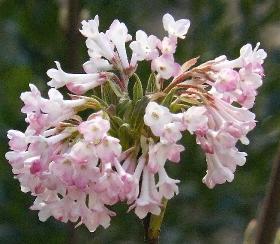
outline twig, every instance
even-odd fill
[[[67,68],[72,71],[78,71],[78,70],[80,66],[80,48],[79,50],[80,42],[81,40],[79,31],[80,19],[81,5],[80,0],[68,0],[67,5],[68,3],[67,20],[66,39],[67,43],[66,52],[67,64]]]
[[[280,206],[280,147],[279,147],[277,155],[273,164],[270,179],[266,196],[264,201],[262,210],[259,217],[256,238],[256,244],[270,244],[274,241],[277,228],[277,219],[279,214]]]

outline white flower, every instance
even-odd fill
[[[47,71],[47,75],[52,79],[48,83],[48,85],[57,89],[66,85],[69,90],[77,94],[82,94],[89,90],[94,88],[100,85],[105,82],[107,77],[106,76],[99,73],[81,74],[73,74],[64,72],[61,68],[60,63],[56,61],[55,64],[56,62],[57,69],[52,68]]]
[[[98,57],[94,58],[92,58],[88,61],[83,64],[83,67],[86,73],[92,74],[93,73],[99,73],[97,72],[112,70],[113,68],[113,66],[105,59]]]
[[[86,38],[87,36],[86,44],[89,49],[89,55],[93,58],[97,57],[98,56],[102,56],[109,60],[111,62],[114,56],[114,48],[112,44],[106,35],[98,30],[99,24],[99,18],[96,14],[94,20],[82,21],[82,28],[80,31]]]
[[[175,21],[173,17],[169,14],[165,14],[163,17],[163,26],[170,36],[175,36],[179,38],[184,39],[187,33],[190,26],[190,20],[186,19],[182,19]]]
[[[115,45],[121,61],[122,65],[124,68],[128,68],[129,66],[126,50],[125,45],[126,42],[131,40],[132,36],[128,34],[128,30],[125,24],[120,22],[119,20],[114,20],[111,25],[109,29],[106,33],[106,34],[109,38],[114,44]]]
[[[172,116],[168,108],[165,107],[156,103],[157,102],[150,102],[146,108],[144,117],[144,121],[146,125],[148,125],[151,129],[154,135],[159,136],[161,135],[164,125],[170,123],[172,120]]]
[[[101,32],[93,38],[88,38],[86,41],[86,46],[87,46],[89,50],[88,51],[89,56],[93,58],[99,57],[104,57],[110,61],[111,62],[112,62],[115,56],[114,48],[114,44],[110,41],[107,35]]]
[[[82,22],[82,29],[80,31],[84,36],[90,38],[94,38],[98,33],[99,35],[99,29],[98,31],[99,25],[99,17],[97,14],[93,20],[83,21]]]
[[[159,41],[157,37],[153,35],[147,36],[147,35],[144,31],[140,30],[139,29],[136,33],[136,41],[131,42],[130,45],[129,45],[133,52],[132,57],[131,65],[135,65],[137,60],[138,61],[147,60],[151,60],[157,57],[159,53],[158,54],[157,46],[159,43]]]
[[[244,66],[250,63],[254,63],[263,64],[264,60],[267,56],[267,53],[262,49],[258,49],[260,45],[260,43],[257,43],[256,47],[253,50],[251,44],[247,44],[243,46],[240,50],[240,58],[238,58],[242,61],[243,65]]]

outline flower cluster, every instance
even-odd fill
[[[14,130],[8,130],[10,151],[5,154],[12,167],[15,178],[19,180],[22,192],[29,192],[36,197],[31,209],[39,211],[39,219],[44,222],[51,216],[62,222],[77,222],[77,225],[83,224],[92,232],[99,226],[108,227],[111,219],[115,214],[109,207],[120,202],[126,202],[141,220],[149,214],[160,215],[163,200],[170,199],[179,192],[177,184],[181,181],[169,177],[165,165],[168,161],[178,163],[184,147],[179,142],[184,131],[194,136],[206,155],[207,169],[203,182],[210,188],[222,183],[233,180],[236,167],[244,165],[247,154],[239,151],[236,145],[239,141],[244,144],[250,143],[246,135],[256,126],[255,115],[249,110],[254,105],[255,97],[264,77],[263,64],[266,55],[265,51],[259,48],[259,44],[253,49],[250,44],[243,46],[237,59],[229,60],[224,55],[195,67],[198,58],[191,59],[182,65],[176,63],[174,57],[178,39],[184,39],[191,22],[186,19],[176,20],[169,14],[164,14],[163,19],[163,26],[168,35],[161,40],[153,35],[148,35],[142,30],[137,31],[133,42],[125,24],[115,19],[106,32],[100,32],[98,15],[92,20],[82,22],[81,33],[86,37],[89,59],[83,66],[85,74],[71,74],[63,71],[59,62],[55,62],[57,67],[46,71],[51,80],[47,83],[51,88],[48,92],[48,99],[43,97],[35,85],[30,84],[30,91],[22,93],[21,98],[24,104],[22,111],[26,116],[27,128],[25,132]],[[142,61],[149,61],[151,66],[151,74],[146,89],[143,91],[141,80],[136,74],[138,63]],[[65,86],[70,92],[70,99],[66,100],[57,89]],[[134,81],[133,92],[128,92],[128,83]],[[129,59],[126,47],[128,42],[132,53]]]

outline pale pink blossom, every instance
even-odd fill
[[[211,90],[212,94],[216,95],[229,103],[238,102],[242,106],[248,108],[253,107],[255,99],[257,93],[256,89],[262,85],[262,80],[264,73],[262,65],[267,55],[263,49],[258,49],[260,44],[259,42],[253,50],[251,44],[247,44],[243,46],[240,50],[240,56],[236,59],[228,61],[226,57],[222,57],[215,59],[213,69],[218,72],[211,76],[215,81],[214,86],[216,90]]]
[[[30,90],[31,91],[21,93],[20,98],[24,103],[24,105],[20,111],[27,114],[33,112],[39,113],[40,111],[42,98],[40,92],[36,86],[32,84],[29,84]]]
[[[124,161],[122,165],[122,168],[128,173],[133,173],[136,167],[136,165],[139,165],[136,162],[136,157],[133,155],[129,155]]]
[[[239,74],[236,70],[226,68],[219,71],[216,78],[215,87],[219,92],[225,92],[234,91],[237,87],[240,80]]]
[[[177,123],[176,123],[170,122],[172,123],[165,124],[163,128],[162,134],[160,136],[160,142],[164,144],[175,143],[182,138],[182,135],[180,131],[180,125]]]
[[[95,149],[93,145],[84,141],[80,140],[72,146],[71,151],[67,154],[67,158],[72,161],[73,161],[78,164],[90,164],[94,166],[96,166],[98,162],[98,159],[95,153]]]
[[[243,166],[246,161],[246,153],[240,152],[235,148],[233,148],[225,151],[221,150],[215,150],[218,151],[213,154],[206,154],[206,158],[208,167],[206,176],[203,178],[203,182],[210,188],[212,188],[217,184],[222,184],[226,182],[226,181],[231,182],[234,178],[234,174],[236,167],[236,165]]]
[[[102,117],[97,115],[97,116],[92,119],[82,122],[78,127],[79,132],[82,134],[83,134],[84,139],[89,142],[93,142],[93,143],[97,144],[105,137],[107,133],[110,128],[110,124],[108,120],[103,119]]]
[[[119,201],[119,196],[124,186],[124,182],[122,181],[121,177],[117,172],[113,171],[111,167],[112,167],[110,163],[105,163],[107,164],[106,166],[107,168],[99,178],[93,188],[99,195],[103,202],[107,204],[112,205]]]
[[[247,44],[243,46],[240,50],[240,56],[239,60],[240,62],[243,67],[249,64],[258,64],[262,65],[264,61],[264,60],[267,56],[266,52],[262,49],[259,49],[260,43],[257,43],[256,47],[253,49],[251,44]]]
[[[80,31],[86,38],[87,36],[86,44],[89,49],[89,55],[93,58],[102,56],[109,60],[111,62],[115,55],[114,51],[114,47],[107,36],[103,33],[98,31],[99,25],[99,18],[97,14],[94,19],[86,21],[82,21],[82,28]]]
[[[143,219],[149,214],[157,215],[161,214],[162,200],[172,198],[179,193],[178,185],[180,181],[169,177],[166,162],[179,163],[184,146],[177,144],[186,130],[195,137],[206,156],[207,168],[203,181],[210,189],[222,183],[233,181],[236,168],[245,164],[247,154],[238,150],[236,145],[239,141],[245,145],[249,143],[248,134],[256,125],[255,114],[248,110],[253,106],[258,88],[262,85],[264,74],[263,63],[267,55],[263,49],[259,49],[259,42],[254,49],[248,44],[242,47],[238,58],[230,60],[224,55],[193,68],[197,58],[187,61],[182,67],[174,61],[178,38],[184,39],[190,26],[190,21],[186,19],[176,21],[169,13],[163,16],[164,29],[169,33],[161,41],[153,35],[148,36],[144,31],[137,31],[135,40],[129,44],[132,54],[130,62],[127,56],[126,44],[132,39],[125,24],[115,19],[108,30],[103,32],[99,32],[99,18],[82,22],[81,33],[86,37],[89,59],[83,66],[85,74],[64,73],[59,63],[55,61],[57,68],[48,70],[47,75],[52,79],[47,83],[52,87],[48,92],[48,98],[43,97],[35,85],[30,84],[30,90],[21,94],[21,99],[24,104],[22,111],[26,116],[27,128],[24,132],[9,130],[8,135],[10,151],[4,155],[11,165],[14,176],[20,183],[21,191],[36,197],[31,209],[38,210],[39,220],[44,221],[51,217],[63,222],[78,222],[77,226],[84,224],[92,233],[100,226],[106,228],[110,225],[111,217],[117,215],[108,208],[120,202],[126,202],[139,218]],[[137,70],[137,61],[151,61],[151,79],[155,78],[156,91],[144,95],[143,99],[136,103],[131,99],[127,89],[130,76]],[[170,107],[161,105],[171,87],[175,93]],[[119,126],[129,124],[128,138],[120,136]],[[57,89],[64,86],[68,88],[71,99],[65,99]],[[139,121],[140,125],[131,125],[131,113]],[[103,85],[107,80],[112,90],[113,102],[110,102],[109,87]],[[146,104],[140,102],[149,99],[143,116],[141,112]],[[91,96],[85,93],[99,86]],[[170,86],[166,84],[171,77],[175,77]],[[112,85],[110,81],[117,82],[120,87]]]
[[[139,197],[136,201],[130,208],[130,209],[135,208],[135,214],[141,219],[142,219],[149,213],[151,213],[155,215],[159,215],[161,211],[160,206],[160,200],[161,200],[158,192],[157,191],[154,180],[154,175],[150,173],[149,172],[147,168],[145,166],[143,173],[143,177],[140,196]]]
[[[182,127],[185,128],[192,134],[194,133],[204,135],[208,128],[208,118],[206,114],[207,112],[206,108],[203,106],[191,106],[187,111],[183,113],[182,122]]]
[[[180,158],[180,154],[184,149],[184,147],[180,145],[176,144],[163,144],[159,142],[160,143],[155,144],[151,144],[149,147],[149,153],[148,151],[149,156],[148,165],[147,165],[149,170],[153,173],[157,173],[160,168],[164,167],[165,164],[167,160],[169,160],[173,162],[179,162]]]
[[[122,148],[121,149],[121,145],[119,143],[119,139],[109,136],[105,136],[100,143],[96,145],[96,152],[99,158],[104,162],[113,162],[115,158],[116,158],[120,157]]]
[[[238,151],[235,146],[239,139],[244,144],[248,144],[249,140],[246,136],[248,132],[254,128],[255,124],[255,114],[244,108],[237,108],[222,100],[215,98],[214,102],[215,106],[214,107],[210,106],[206,107],[207,111],[206,115],[208,116],[208,130],[206,130],[204,134],[197,134],[197,141],[205,152],[206,153],[207,169],[207,173],[203,180],[203,181],[209,188],[213,188],[217,184],[221,184],[227,181],[230,182],[234,179],[234,173],[237,165],[242,166],[246,161],[246,154]]]
[[[180,183],[180,180],[176,180],[171,178],[168,176],[166,171],[165,168],[160,168],[158,173],[159,175],[159,180],[156,186],[159,187],[159,191],[160,195],[167,199],[171,199],[173,196],[178,194],[179,192],[179,190],[177,184]]]
[[[177,46],[177,38],[173,36],[169,36],[171,37],[164,37],[163,39],[158,45],[159,48],[163,54],[174,54],[176,50]]]
[[[83,105],[86,101],[83,99],[68,100],[64,100],[62,94],[57,90],[53,88],[52,88],[48,91],[49,99],[43,99],[41,107],[41,111],[48,115],[48,119],[52,124],[56,124],[58,121],[62,121],[68,119],[69,119],[74,115],[76,114],[75,108]]]
[[[15,130],[9,130],[7,134],[8,140],[9,138],[9,145],[11,150],[16,151],[25,151],[27,149],[28,141],[28,137],[23,133],[19,131]]]
[[[249,65],[254,65],[252,66],[256,68],[256,73],[257,73],[262,76],[263,74],[263,70],[262,65],[264,62],[264,60],[267,56],[266,52],[262,49],[258,49],[260,44],[261,43],[257,43],[256,47],[253,49],[251,44],[247,44],[240,48],[240,55],[237,59],[231,60],[226,60],[228,59],[224,56],[223,56],[215,60],[214,68],[218,70],[224,68],[243,68]]]
[[[99,224],[105,228],[108,228],[110,224],[110,222],[111,216],[115,216],[115,213],[107,208],[98,196],[97,194],[89,194],[89,201],[88,206],[89,210],[93,213],[93,216],[88,216],[86,214],[82,216],[86,217],[87,221],[94,221],[98,228]],[[89,227],[86,221],[86,226]],[[90,231],[94,231],[94,228],[93,230]]]
[[[158,73],[162,78],[167,79],[176,76],[180,73],[180,65],[174,62],[174,58],[173,55],[169,54],[164,54],[152,60],[151,67],[152,70],[158,72]]]

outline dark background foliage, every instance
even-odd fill
[[[132,36],[139,28],[162,37],[164,34],[161,22],[162,15],[167,12],[173,14],[175,18],[189,18],[192,24],[186,39],[180,42],[176,57],[179,63],[193,57],[200,56],[202,61],[224,54],[232,58],[239,56],[239,48],[248,42],[255,44],[261,40],[261,47],[267,49],[268,55],[265,65],[266,76],[264,84],[259,93],[254,111],[257,115],[258,123],[257,127],[249,136],[251,143],[244,149],[248,154],[248,161],[244,167],[238,169],[233,183],[219,186],[210,191],[201,181],[206,169],[206,163],[202,152],[195,144],[194,139],[189,137],[183,138],[186,149],[181,164],[169,166],[169,171],[172,176],[181,180],[180,194],[169,202],[162,230],[161,243],[242,243],[243,232],[249,221],[257,216],[265,191],[270,171],[272,159],[276,151],[280,129],[280,84],[279,80],[280,60],[280,4],[278,0],[238,0],[234,1],[212,0],[161,0],[150,1],[114,0],[81,0],[82,14],[85,18],[93,18],[97,13],[100,17],[101,30],[105,30],[115,18],[125,22]],[[28,209],[34,198],[21,192],[18,182],[13,179],[10,167],[3,156],[8,149],[6,135],[7,129],[14,128],[23,131],[26,126],[23,115],[19,112],[22,104],[19,98],[20,93],[28,89],[28,83],[35,83],[46,96],[48,78],[45,71],[54,65],[53,60],[59,60],[66,69],[71,62],[81,64],[87,60],[86,48],[83,42],[77,47],[79,56],[72,60],[67,47],[69,42],[65,33],[66,23],[65,0],[56,1],[30,0],[0,0],[0,178],[0,243],[18,244],[23,243],[45,244],[65,243],[142,243],[142,224],[133,213],[126,214],[127,207],[121,204],[115,208],[118,213],[108,230],[100,228],[94,233],[89,233],[83,226],[74,230],[71,225],[59,223],[52,219],[43,223],[38,220],[37,213]],[[145,79],[149,76],[144,67],[143,72],[138,74]]]

